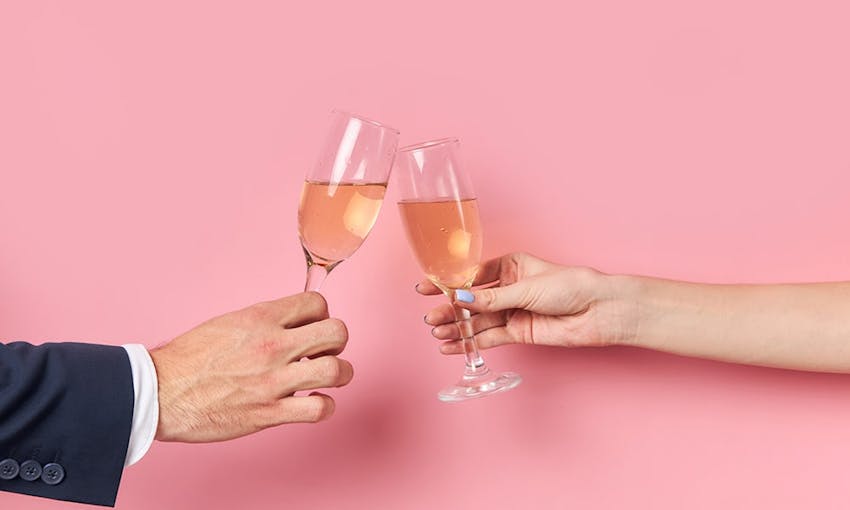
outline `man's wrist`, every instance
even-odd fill
[[[165,362],[162,355],[162,347],[160,347],[149,351],[152,362],[157,371],[158,401],[158,421],[155,435],[155,439],[159,441],[168,440],[165,436],[167,427],[163,427],[163,421],[167,419],[169,412],[167,408],[168,402],[168,393],[167,388],[163,392],[163,386],[167,383],[168,373]]]
[[[146,453],[150,447],[157,429],[159,411],[157,377],[156,371],[147,349],[142,344],[129,344],[123,346],[127,353],[131,367],[134,391],[134,401],[132,422],[127,454],[125,461],[125,466],[131,465],[139,461]]]
[[[189,401],[186,397],[186,386],[191,379],[191,373],[183,364],[176,361],[181,359],[181,353],[174,350],[170,344],[166,344],[150,351],[151,358],[158,375],[158,395],[159,411],[157,428],[155,439],[159,441],[176,441],[186,428],[192,426],[186,407]]]

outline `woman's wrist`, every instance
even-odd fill
[[[624,333],[621,345],[626,345],[670,352],[685,352],[681,343],[670,343],[677,338],[692,338],[715,326],[710,317],[722,312],[720,304],[723,300],[715,294],[708,293],[700,284],[681,282],[649,277],[625,275],[616,275],[611,277],[612,294],[617,305]],[[714,312],[706,315],[706,309],[710,309]]]
[[[609,345],[641,346],[641,332],[648,301],[645,296],[648,291],[645,278],[626,275],[607,275],[602,275],[602,284],[603,292],[598,304],[602,321],[601,328],[604,342]]]

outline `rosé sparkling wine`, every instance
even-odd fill
[[[438,286],[450,300],[460,335],[458,341],[463,347],[465,367],[462,377],[454,384],[439,391],[438,398],[445,402],[459,402],[511,390],[521,383],[521,376],[512,372],[493,372],[487,366],[477,347],[470,311],[456,301],[459,289],[468,289],[474,284],[482,253],[482,227],[480,223],[478,205],[469,174],[464,171],[459,152],[460,141],[456,138],[444,138],[405,147],[398,151],[395,174],[400,194],[399,211],[413,253],[428,279]]]
[[[449,199],[432,201],[402,201],[398,204],[401,217],[412,249],[420,265],[428,278],[447,294],[453,289],[470,287],[476,275],[481,256],[482,246],[482,231],[479,218],[477,199],[453,200]]]
[[[307,170],[298,210],[298,234],[305,256],[307,269],[304,291],[318,291],[330,272],[358,249],[374,226],[382,204],[396,151],[399,132],[379,122],[344,111],[334,110],[331,114],[331,120],[326,140],[322,146],[315,166]]]
[[[360,246],[376,222],[386,191],[386,183],[376,184],[334,183],[305,181],[302,191],[298,213],[299,235],[306,256],[310,258],[311,263],[328,266],[333,265],[351,256]]]

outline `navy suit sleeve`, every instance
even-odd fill
[[[126,351],[122,347],[76,343],[56,343],[37,346],[21,342],[0,344],[0,490],[71,501],[108,506],[114,506],[127,451],[133,416],[134,393],[131,369]]]

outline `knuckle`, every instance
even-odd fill
[[[261,302],[250,306],[244,310],[246,318],[250,321],[254,322],[264,320],[271,316],[273,305],[268,302]]]
[[[270,398],[276,394],[280,385],[280,381],[277,374],[270,371],[257,376],[257,386],[263,397],[261,398]]]
[[[323,295],[318,292],[314,291],[309,291],[302,294],[306,305],[313,309],[318,310],[322,315],[327,315],[328,311],[328,307],[327,302]]]
[[[436,317],[435,322],[440,323],[448,323],[456,321],[454,309],[452,305],[447,303],[438,307],[434,309],[434,313]]]
[[[516,265],[520,265],[524,260],[528,260],[531,256],[528,252],[524,251],[518,251],[509,255],[509,260],[516,264]]]
[[[270,356],[274,354],[278,351],[279,347],[278,341],[274,339],[269,336],[263,336],[258,340],[256,344],[256,348],[259,353],[264,356]]]
[[[303,370],[302,374],[303,386],[322,387],[327,387],[332,386],[334,381],[338,378],[341,372],[337,359],[331,355],[322,357],[300,363],[296,365],[299,369]]]
[[[482,305],[486,308],[490,308],[495,304],[496,300],[496,296],[495,292],[491,289],[485,289],[480,291],[479,298]]]
[[[279,354],[290,356],[295,354],[303,340],[302,332],[296,329],[290,330],[285,329],[280,333],[280,337],[277,343],[277,350]]]
[[[343,321],[336,318],[332,318],[327,320],[328,333],[332,339],[337,340],[343,343],[347,342],[348,336],[348,331],[347,327]]]
[[[317,397],[310,404],[307,410],[308,420],[311,422],[318,422],[332,414],[335,407],[333,401],[330,397]]]
[[[336,381],[340,376],[342,372],[339,359],[332,356],[329,356],[315,360],[319,365],[318,371],[319,379],[323,381]]]

